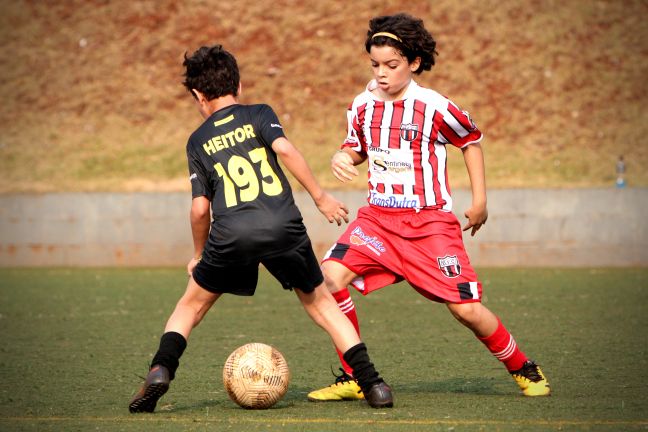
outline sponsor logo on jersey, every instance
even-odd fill
[[[382,207],[395,208],[416,208],[420,207],[420,202],[418,197],[414,196],[403,196],[385,195],[378,193],[372,190],[369,195],[369,203],[375,205]]]
[[[385,160],[379,157],[372,159],[372,165],[374,171],[380,171],[384,172],[389,170],[389,171],[394,173],[409,172],[414,168],[411,163],[404,161],[395,161]]]
[[[198,178],[196,173],[192,173],[189,178],[190,181],[194,181],[193,180]]]
[[[389,149],[384,149],[379,147],[369,146],[367,149],[368,152],[372,152],[389,154],[391,153]]]
[[[384,160],[379,158],[377,158],[372,161],[373,163],[373,169],[377,171],[387,171],[388,169],[386,165]]]
[[[365,246],[377,255],[379,256],[386,251],[386,249],[383,244],[378,238],[374,236],[370,236],[364,233],[360,227],[356,227],[352,232],[350,236],[350,240],[351,244],[358,246]]]
[[[282,126],[279,124],[271,123],[270,126],[274,128],[278,128],[282,129]]]
[[[438,264],[440,269],[446,277],[453,278],[458,277],[461,273],[461,266],[458,259],[456,255],[452,256],[447,255],[443,257],[437,257]]]
[[[400,135],[403,140],[409,141],[413,141],[418,137],[419,129],[417,124],[402,124],[400,130]]]

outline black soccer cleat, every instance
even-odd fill
[[[367,391],[364,391],[364,396],[369,405],[373,408],[389,408],[393,407],[393,398],[391,388],[383,381],[378,382],[378,383],[371,385]]]
[[[170,381],[169,372],[166,367],[159,365],[155,365],[149,372],[142,387],[129,403],[129,411],[132,413],[149,412],[150,413],[154,411],[158,400],[168,391]]]

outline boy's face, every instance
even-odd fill
[[[395,100],[400,98],[404,93],[412,78],[413,72],[417,70],[420,64],[420,57],[411,63],[399,52],[391,46],[377,46],[373,45],[369,52],[373,74],[378,84],[378,89],[383,99],[388,100]]]

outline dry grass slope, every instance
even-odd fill
[[[279,0],[271,3],[254,1],[127,1],[77,0],[42,2],[31,0],[3,1],[0,19],[0,40],[7,54],[0,59],[0,192],[175,190],[187,190],[184,146],[187,135],[201,122],[190,97],[180,85],[183,54],[202,45],[221,43],[238,57],[244,83],[243,103],[267,102],[278,112],[290,138],[301,148],[324,184],[338,186],[328,171],[328,159],[344,135],[344,109],[371,76],[362,46],[367,22],[372,16],[402,11],[401,1]],[[648,124],[645,120],[648,92],[648,4],[640,0],[610,1],[506,0],[499,2],[438,0],[410,2],[406,11],[422,17],[437,39],[440,56],[433,72],[422,75],[418,81],[443,93],[470,112],[484,133],[490,187],[560,187],[611,186],[614,180],[614,164],[619,153],[626,156],[631,186],[648,186]],[[453,187],[468,185],[460,153],[452,151],[449,165]],[[353,187],[364,188],[364,181],[356,181]]]

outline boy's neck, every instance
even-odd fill
[[[216,112],[226,107],[236,104],[238,104],[238,100],[236,96],[231,95],[227,95],[207,101],[206,100],[207,117]]]

